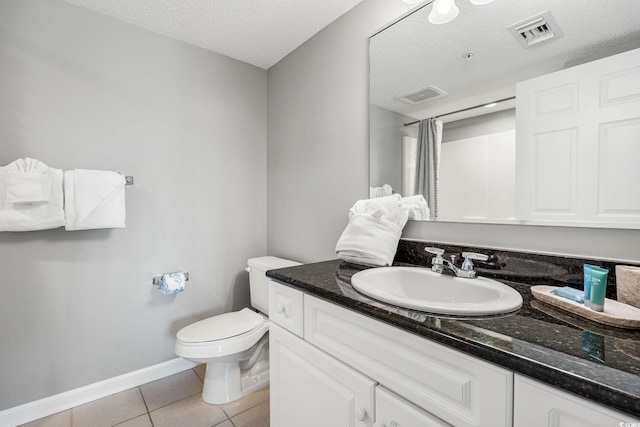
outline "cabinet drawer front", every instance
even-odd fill
[[[373,426],[380,427],[451,427],[451,425],[443,421],[424,411],[382,387],[378,386],[376,389],[376,424]]]
[[[270,280],[269,283],[269,317],[270,321],[281,326],[300,337],[303,337],[303,293],[297,290]]]
[[[374,405],[374,392],[376,383],[372,380],[276,325],[270,331],[271,425],[279,427],[371,427]]]
[[[575,426],[586,427],[617,427],[627,425],[640,425],[640,420],[635,419],[631,416],[611,410],[600,405],[546,385],[534,380],[515,374],[514,387],[514,426],[519,427],[571,427]]]
[[[436,416],[458,427],[495,427],[512,426],[513,374],[509,371],[386,324],[311,296],[305,294],[305,306],[304,335],[306,340],[365,374],[377,380],[382,385]]]

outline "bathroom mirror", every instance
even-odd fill
[[[436,118],[442,121],[437,198],[437,205],[424,220],[484,223],[498,223],[626,228],[640,228],[640,169],[630,159],[640,156],[640,56],[629,56],[614,70],[598,68],[593,78],[591,69],[607,59],[640,51],[640,0],[525,0],[519,1],[497,0],[484,5],[474,5],[468,0],[454,0],[460,11],[454,20],[440,25],[428,21],[433,6],[430,1],[370,38],[370,197],[399,193],[406,197],[416,194],[416,147],[421,119]],[[623,116],[607,116],[587,130],[574,123],[595,121],[583,113],[583,99],[599,99],[597,108],[618,109]],[[530,118],[544,107],[557,113],[553,131],[543,130]],[[593,153],[585,155],[581,148],[589,137],[594,141]],[[595,95],[581,93],[587,85]]]

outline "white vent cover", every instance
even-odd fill
[[[427,86],[410,92],[405,94],[396,96],[396,99],[400,100],[407,103],[414,105],[434,99],[442,97],[447,95],[446,92],[432,85]]]
[[[549,11],[529,18],[525,20],[512,25],[507,28],[526,49],[535,45],[552,40],[562,35],[562,32]]]

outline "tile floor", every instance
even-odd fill
[[[267,387],[251,394],[240,400],[222,405],[209,405],[201,400],[202,381],[205,366],[201,365],[195,368],[92,402],[23,425],[22,427],[201,427],[269,427],[269,388]]]

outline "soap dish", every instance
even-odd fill
[[[584,317],[596,322],[610,326],[627,329],[640,329],[640,309],[620,302],[616,300],[606,299],[603,312],[597,312],[586,306],[568,299],[551,294],[552,290],[559,288],[554,286],[537,285],[530,288],[534,298],[580,316]]]

